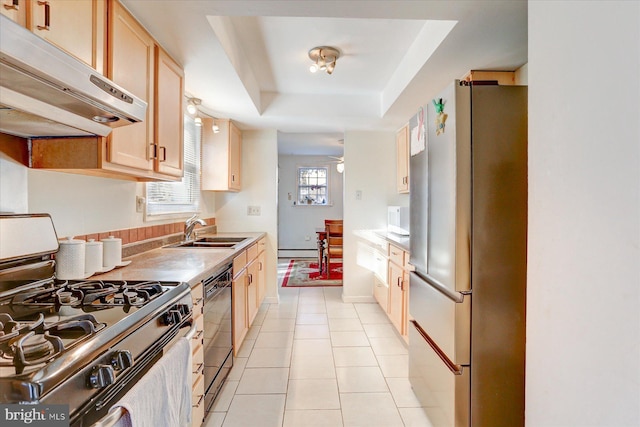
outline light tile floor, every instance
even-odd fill
[[[353,427],[357,426],[376,427],[431,427],[413,392],[408,379],[408,356],[406,347],[377,303],[343,303],[341,297],[342,287],[314,287],[309,288],[279,288],[280,303],[262,305],[236,359],[232,370],[205,421],[205,427]],[[279,276],[283,274],[279,265]]]

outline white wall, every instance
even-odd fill
[[[278,244],[280,250],[301,249],[306,249],[317,252],[316,236],[315,232],[316,228],[324,228],[324,219],[343,219],[343,174],[338,173],[334,163],[329,163],[330,159],[326,156],[302,156],[280,155],[278,159],[279,172],[278,195]],[[310,206],[294,204],[297,200],[297,168],[303,166],[329,166],[329,200],[330,206]]]
[[[396,155],[395,132],[350,131],[345,133],[344,150],[345,167],[344,222],[343,298],[345,302],[365,301],[374,301],[372,296],[373,284],[372,272],[356,264],[357,240],[353,235],[353,230],[370,229],[385,229],[387,225],[387,206],[392,205],[408,206],[408,195],[396,193]],[[359,200],[357,192],[362,192]]]
[[[28,189],[27,168],[22,165],[0,151],[0,213],[26,213],[28,210],[28,197],[27,193]]]
[[[529,236],[527,330],[526,425],[532,427],[561,426],[640,426],[640,85],[640,3],[636,1],[602,2],[530,1],[528,6],[529,32]]]
[[[174,222],[180,219],[159,220],[151,222],[145,222],[143,214],[135,211],[135,195],[144,195],[144,184],[130,181],[89,176],[42,170],[30,169],[0,153],[0,211],[20,213],[51,213],[58,237],[64,237]],[[208,218],[215,216],[215,204],[212,194],[203,193],[200,216]]]
[[[220,192],[215,194],[216,216],[216,222],[219,232],[243,232],[258,231],[267,233],[267,269],[266,273],[267,281],[267,302],[278,302],[277,275],[277,249],[278,245],[277,232],[277,169],[278,156],[277,149],[277,130],[258,130],[256,131],[243,131],[242,139],[241,192],[237,193]],[[260,206],[261,216],[247,216],[247,206]]]

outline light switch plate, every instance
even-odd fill
[[[248,206],[247,209],[247,215],[252,216],[260,216],[261,214],[261,210],[260,206]]]

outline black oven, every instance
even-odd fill
[[[205,399],[205,410],[209,410],[221,388],[233,364],[232,323],[232,267],[230,263],[217,273],[204,281],[204,294],[205,298],[204,309],[204,361]]]

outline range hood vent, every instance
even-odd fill
[[[146,117],[147,103],[105,78],[95,70],[4,16],[0,14],[0,132],[27,138],[34,137],[108,135],[113,128],[144,121]]]

